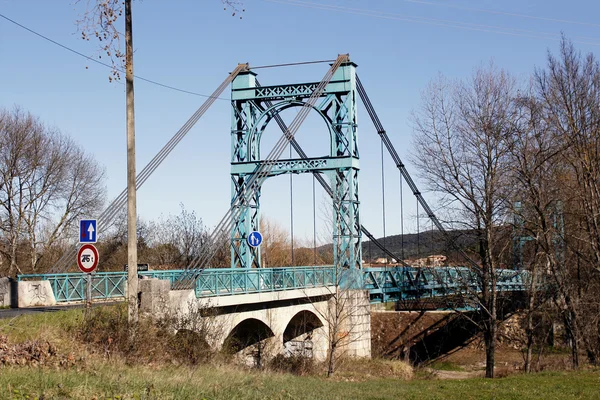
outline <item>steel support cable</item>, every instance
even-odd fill
[[[247,64],[240,64],[215,91],[192,116],[161,150],[144,168],[138,175],[136,182],[136,190],[140,188],[149,177],[158,167],[195,124],[199,119],[214,102],[216,98],[220,95],[235,77],[238,73],[247,68]],[[127,190],[125,189],[111,204],[100,217],[98,222],[103,226],[108,225],[125,205],[127,200]],[[61,257],[62,265],[56,263],[63,271],[75,254],[77,246],[76,246]]]
[[[315,173],[313,173],[312,186],[312,192],[313,214],[313,263],[315,266],[317,262],[317,258],[316,235],[316,187],[315,183],[316,183]]]
[[[167,143],[144,168],[138,175],[136,179],[136,190],[140,188],[177,145],[185,136],[215,101],[218,97],[240,72],[248,69],[248,64],[239,64],[219,86],[213,93]],[[100,226],[107,226],[124,206],[127,200],[127,189],[124,189],[102,214],[99,218]],[[65,253],[53,268],[51,272],[56,272],[57,269],[64,270],[76,252],[78,246],[76,245]]]
[[[294,224],[293,201],[293,174],[290,174],[290,220],[291,242],[291,264],[293,267],[295,261],[294,254]],[[292,147],[290,143],[289,149],[290,159],[292,158]]]
[[[386,248],[386,218],[385,195],[385,178],[384,157],[383,140],[381,143],[381,172],[382,194],[382,215],[383,237],[383,244]],[[385,264],[387,267],[388,261],[387,263],[387,256]]]
[[[444,235],[455,249],[476,269],[480,269],[479,265],[467,255],[465,251],[457,244],[455,239],[444,227],[435,215],[409,174],[389,138],[375,111],[373,106],[357,74],[356,78],[357,90],[370,117],[377,131],[384,143],[401,174],[411,190],[424,210],[435,225]]]
[[[377,239],[361,224],[361,230],[369,239],[373,243],[388,256],[397,260],[403,260],[399,262],[408,267],[409,265],[403,261],[404,256],[401,258],[389,250]],[[333,198],[334,194],[329,184],[321,174],[313,170],[313,175],[330,197]],[[307,155],[303,150],[294,137],[290,141],[293,148],[302,159],[308,159]],[[284,133],[288,130],[287,126],[281,117],[278,113],[273,117],[280,128]],[[269,109],[273,104],[269,101],[264,101],[265,104]],[[337,210],[338,205],[335,202],[333,205]],[[257,86],[260,86],[258,79],[256,82]]]
[[[403,174],[399,173],[400,179],[400,217],[401,239],[401,255],[403,260],[405,256],[404,247],[404,220],[403,199],[403,180],[402,175]]]
[[[290,125],[289,129],[284,133],[263,162],[258,166],[250,179],[244,186],[232,203],[231,207],[213,231],[207,241],[210,245],[205,247],[206,250],[194,258],[183,274],[174,285],[174,289],[180,289],[193,283],[201,271],[210,260],[218,248],[222,244],[223,238],[233,227],[241,212],[241,205],[250,203],[251,199],[266,180],[283,152],[303,122],[314,105],[341,64],[348,61],[348,55],[340,55],[333,64],[319,84],[305,103]]]

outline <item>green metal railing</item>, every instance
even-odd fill
[[[317,287],[335,285],[335,271],[333,266],[318,266],[316,267],[300,267],[249,269],[205,269],[197,277],[195,290],[197,297],[207,297],[266,292]],[[30,274],[17,276],[19,281],[32,280],[49,280],[57,302],[71,302],[84,301],[86,296],[87,275],[82,273],[59,273],[57,274]],[[110,300],[126,297],[127,272],[100,272],[92,274],[92,300]],[[139,272],[139,276],[168,280],[172,284],[185,273],[185,270],[165,270],[161,271],[147,271]]]
[[[474,271],[466,267],[437,267],[433,268],[403,267],[391,268],[363,268],[359,286],[370,291],[372,302],[382,302],[417,298],[450,296],[470,291],[475,292],[479,291],[479,280]],[[337,285],[336,272],[334,266],[307,266],[299,267],[248,269],[234,268],[204,269],[195,276],[195,293],[198,298],[279,291],[320,287]],[[19,275],[17,280],[49,280],[57,302],[72,302],[85,300],[87,277],[84,273],[63,273],[61,274],[45,274]],[[99,272],[92,275],[92,299],[98,300],[125,298],[127,272]],[[529,276],[527,271],[503,270],[496,270],[498,291],[524,291],[528,283]],[[168,280],[172,284],[185,274],[186,270],[140,271],[140,276]]]
[[[222,269],[206,269],[196,278],[196,297],[205,297],[268,292],[296,289],[302,289],[335,285],[336,279],[334,266],[310,266],[308,267],[296,267],[249,269],[232,268]]]

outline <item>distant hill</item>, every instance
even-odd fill
[[[445,234],[437,230],[431,231],[432,230],[415,234],[395,235],[384,238],[376,238],[380,243],[385,244],[385,247],[399,258],[404,254],[404,259],[414,259],[436,254],[446,255],[449,260],[455,260],[462,261],[463,259],[451,245]],[[454,230],[448,232],[455,241],[461,248],[471,252],[475,251],[477,247],[477,242],[473,231],[467,230]],[[381,257],[389,257],[373,243],[369,240],[362,242],[363,259],[368,262]],[[319,247],[319,252],[327,252],[332,250],[332,243]]]

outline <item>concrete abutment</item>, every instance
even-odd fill
[[[220,351],[225,347],[232,347],[244,362],[257,364],[264,360],[280,354],[287,356],[295,355],[311,357],[318,361],[326,361],[332,332],[337,332],[339,342],[339,353],[351,357],[371,357],[371,338],[369,292],[365,290],[337,290],[336,286],[294,290],[202,298],[196,298],[194,290],[170,290],[169,282],[156,279],[140,281],[141,300],[140,311],[156,318],[173,318],[181,329],[196,330],[202,329],[207,336],[206,340],[214,350]],[[338,321],[338,329],[333,328],[336,309],[342,316]]]

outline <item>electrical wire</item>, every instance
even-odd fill
[[[511,36],[526,37],[537,39],[560,41],[562,36],[556,33],[534,31],[515,28],[510,28],[481,24],[476,24],[447,20],[422,17],[408,16],[387,12],[383,12],[366,9],[353,8],[328,4],[295,0],[263,0],[268,2],[314,9],[357,15],[408,22],[437,26],[482,32]],[[575,37],[571,39],[574,43],[600,46],[600,38],[580,37]]]
[[[116,70],[125,74],[125,69],[102,62],[92,57],[86,55],[54,40],[2,14],[0,14],[0,17],[13,24],[45,40],[72,53],[97,64],[108,68],[112,70]],[[179,88],[161,83],[138,75],[133,75],[136,79],[165,88],[176,91],[205,98],[210,98],[211,96]],[[226,98],[217,97],[217,99],[222,100],[230,101],[230,99]]]
[[[545,17],[519,13],[485,9],[455,5],[447,2],[434,2],[418,0],[403,0],[404,2],[437,6],[462,10],[499,15],[511,16],[516,17],[537,20],[560,23],[589,26],[594,27],[600,27],[600,24],[580,21],[561,19]]]

